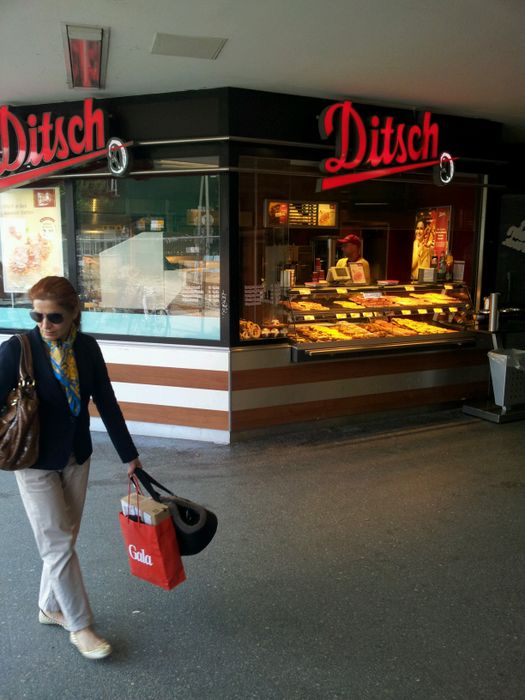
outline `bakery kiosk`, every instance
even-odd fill
[[[354,416],[453,404],[485,394],[488,380],[486,348],[475,321],[493,260],[485,254],[485,229],[497,224],[499,191],[505,177],[501,169],[501,126],[493,122],[314,98],[228,88],[73,103],[9,108],[10,123],[29,124],[38,140],[38,125],[59,117],[66,136],[68,123],[75,124],[73,149],[88,149],[117,136],[131,155],[126,169],[116,175],[104,158],[86,153],[80,166],[61,168],[57,153],[41,152],[50,161],[42,172],[32,160],[0,176],[0,232],[2,275],[0,286],[0,341],[29,326],[27,288],[43,274],[66,274],[81,294],[83,329],[98,338],[126,419],[133,433],[228,443],[253,432],[319,420],[352,420]],[[420,280],[411,276],[417,217],[434,227],[435,247],[461,265],[445,280],[429,267]],[[373,283],[364,285],[336,263],[340,255],[337,241],[349,226],[360,234]],[[352,142],[361,159],[339,152],[336,130],[345,126],[369,138],[366,146]],[[436,169],[448,170],[440,152],[452,153],[455,171],[447,183],[436,184]],[[378,176],[375,163],[391,159],[398,171]],[[399,136],[388,145],[384,138],[386,127]],[[79,123],[91,133],[80,140]],[[101,425],[93,407],[93,425]],[[404,145],[400,134],[411,134]]]

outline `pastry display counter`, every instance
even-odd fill
[[[388,350],[416,350],[420,348],[434,349],[445,346],[474,344],[475,337],[474,328],[473,307],[468,288],[462,283],[444,283],[347,287],[332,287],[325,285],[291,288],[286,298],[280,303],[288,315],[289,325],[288,337],[292,343],[292,360],[300,361]]]

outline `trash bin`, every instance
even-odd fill
[[[506,350],[496,350],[488,352],[495,404],[506,410],[516,405],[525,404],[525,350],[513,349]]]

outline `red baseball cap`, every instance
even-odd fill
[[[361,245],[361,238],[357,235],[353,233],[348,233],[347,235],[337,241],[338,243],[343,244],[352,243],[356,245]]]

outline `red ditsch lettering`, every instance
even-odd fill
[[[29,138],[29,154],[26,161],[33,166],[38,166],[42,160],[43,154],[38,152],[38,129],[35,128],[37,124],[37,118],[35,114],[30,114],[27,119]]]
[[[105,134],[105,119],[103,110],[98,108],[93,111],[93,99],[85,100],[84,107],[84,142],[86,151],[90,151],[104,149],[106,141]],[[96,132],[96,138],[94,139],[94,132]]]
[[[16,116],[12,114],[7,106],[2,106],[0,109],[0,151],[1,155],[0,166],[0,176],[5,172],[12,172],[18,170],[23,164],[26,156],[27,146],[27,140],[24,128]],[[11,153],[10,146],[11,142],[16,143],[16,157],[11,160]]]
[[[436,158],[438,153],[439,129],[437,123],[431,124],[431,112],[425,112],[423,117],[422,138],[421,159],[426,160],[432,158]],[[432,145],[430,149],[430,141],[432,141]]]
[[[48,143],[50,156],[50,160],[56,157],[62,160],[68,158],[69,154],[69,147],[66,136],[64,132],[64,117],[60,116],[55,121],[54,126],[54,139],[52,148]],[[52,125],[50,129],[53,129]]]
[[[56,159],[65,160],[73,156],[105,148],[105,121],[104,112],[99,108],[93,110],[93,98],[84,101],[83,115],[73,115],[67,122],[64,116],[59,116],[53,120],[51,112],[42,113],[40,125],[36,114],[29,114],[25,124],[5,106],[0,107],[0,176],[6,172],[13,172],[24,166],[38,167],[42,162],[47,164]],[[16,153],[16,157],[11,155],[12,151]]]
[[[406,163],[407,159],[407,150],[405,145],[404,136],[405,124],[400,124],[397,128],[395,133],[396,137],[396,142],[394,154],[394,158],[395,162],[402,164]]]
[[[336,156],[324,160],[321,164],[321,169],[325,172],[334,174],[342,170],[353,170],[365,164],[373,168],[395,164],[404,164],[408,161],[424,161],[437,157],[439,132],[438,124],[431,123],[431,112],[424,112],[422,126],[415,124],[409,127],[404,123],[395,124],[392,116],[385,117],[383,125],[377,115],[371,117],[368,132],[360,116],[349,100],[329,107],[321,114],[319,127],[322,138],[327,138],[336,130],[335,117],[339,117],[338,130],[336,137]]]
[[[408,154],[411,160],[415,161],[419,159],[421,154],[420,150],[417,150],[414,144],[416,137],[421,142],[421,129],[417,126],[413,126],[410,130],[407,138]]]
[[[76,155],[78,155],[84,152],[84,138],[77,140],[76,132],[82,133],[84,128],[84,122],[81,116],[75,115],[69,121],[67,131],[67,141],[72,152]]]
[[[336,149],[338,156],[334,158],[327,158],[321,164],[321,168],[327,173],[337,173],[341,168],[348,169],[354,168],[361,164],[365,154],[367,143],[365,125],[350,101],[342,102],[325,109],[320,118],[320,129],[322,138],[326,139],[332,134],[335,128],[335,118],[338,112],[341,112],[339,119],[339,129],[336,141]],[[357,140],[357,146],[354,158],[349,163],[347,159],[351,145],[351,129],[355,129]]]

